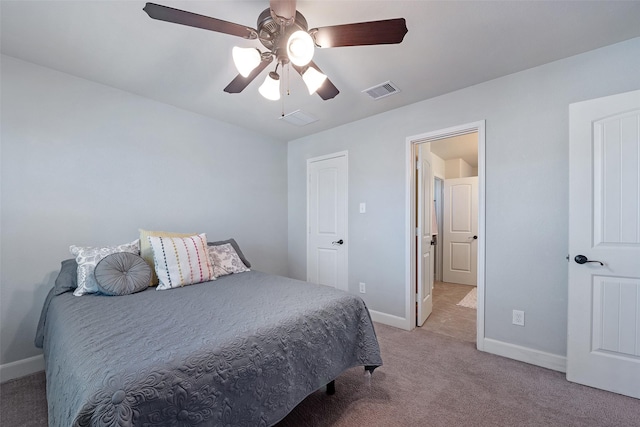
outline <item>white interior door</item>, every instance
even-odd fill
[[[307,163],[308,181],[308,230],[307,253],[307,281],[330,286],[344,290],[348,290],[347,263],[348,246],[347,233],[347,153],[343,152],[321,158],[309,159]]]
[[[432,295],[434,274],[433,273],[434,262],[433,258],[432,233],[433,191],[433,174],[431,164],[431,158],[430,143],[423,143],[418,145],[417,178],[417,205],[418,209],[417,240],[417,293],[416,297],[417,305],[417,326],[422,326],[432,311],[433,300]]]
[[[466,177],[468,178],[445,179],[444,185],[443,274],[443,282],[463,284],[477,286],[477,245],[478,223],[478,177]]]
[[[640,399],[640,90],[570,105],[570,177],[568,319],[567,380],[635,397]]]

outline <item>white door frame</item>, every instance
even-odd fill
[[[415,329],[416,305],[415,284],[417,271],[416,267],[415,228],[415,194],[416,190],[415,153],[416,144],[433,141],[474,132],[478,133],[478,239],[477,292],[478,296],[477,305],[477,350],[484,350],[485,326],[484,321],[485,283],[485,125],[485,120],[475,122],[438,130],[412,136],[406,138],[405,151],[406,164],[405,185],[406,189],[405,198],[405,240],[405,259],[407,260],[405,274],[405,329],[410,330]]]
[[[348,152],[347,150],[307,159],[305,172],[307,177],[306,192],[306,264],[307,279],[309,276],[309,249],[309,230],[310,224],[309,213],[309,196],[310,192],[309,185],[309,168],[311,163],[341,157],[345,157],[345,194],[346,204],[344,238],[345,242],[343,245],[344,250],[343,253],[345,265],[345,282],[342,287],[340,285],[336,288],[348,291],[349,283],[349,265],[348,260],[349,236],[348,232],[349,204],[348,192],[349,184],[349,170]]]
[[[434,199],[437,197],[439,204],[436,208],[436,214],[439,219],[437,222],[438,232],[434,267],[435,271],[435,281],[442,281],[443,271],[443,211],[444,193],[443,195],[444,187],[444,178],[435,177],[434,182]],[[440,181],[439,188],[440,191],[438,192],[435,185],[435,181]]]

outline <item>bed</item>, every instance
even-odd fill
[[[72,258],[63,262],[60,273],[45,302],[36,339],[45,353],[49,426],[271,426],[278,422],[309,394],[329,384],[348,368],[363,366],[370,371],[383,364],[369,311],[359,297],[331,288],[255,271],[229,275],[210,282],[163,291],[152,288],[126,296],[87,295],[80,297],[72,295],[77,264]]]

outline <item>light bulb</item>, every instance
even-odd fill
[[[287,45],[287,54],[289,59],[294,65],[303,66],[309,63],[313,57],[314,51],[314,44],[310,35],[306,32],[301,30],[293,33],[289,38]]]
[[[259,93],[264,97],[269,100],[275,101],[280,99],[280,88],[279,75],[275,72],[270,72],[266,78],[264,82],[259,88]]]
[[[328,77],[313,67],[309,67],[302,75],[303,80],[308,88],[310,95],[316,92],[322,85],[327,78]]]
[[[234,47],[232,51],[232,55],[234,63],[239,73],[244,77],[248,77],[251,72],[260,64],[261,60],[261,55],[259,50],[255,48],[246,48]]]

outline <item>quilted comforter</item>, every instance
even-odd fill
[[[269,426],[278,422],[308,395],[334,379],[347,369],[359,365],[380,366],[382,362],[372,322],[364,302],[356,296],[332,288],[252,271],[223,277],[215,281],[164,291],[151,288],[136,294],[118,297],[96,295],[74,296],[69,292],[50,296],[41,321],[46,368],[49,426]]]

